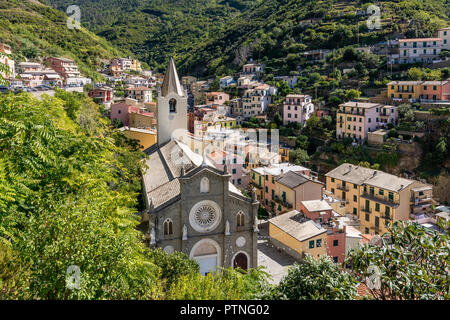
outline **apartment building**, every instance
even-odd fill
[[[418,181],[403,178],[377,170],[367,168],[346,163],[334,169],[326,174],[326,192],[341,201],[341,205],[345,208],[345,213],[359,218],[361,225],[361,232],[368,234],[381,234],[387,231],[388,226],[397,220],[406,221],[427,213],[430,209],[433,202],[432,195],[432,186]]]
[[[450,101],[450,80],[443,81],[393,81],[387,84],[387,97],[393,100],[407,100],[411,102],[422,101]]]
[[[311,170],[307,168],[286,162],[272,165],[257,167],[250,169],[250,181],[257,189],[257,196],[260,203],[266,207],[266,209],[274,213],[286,212],[290,209],[295,209],[300,210],[300,201],[318,199],[321,197],[321,190],[323,186],[315,183],[319,181],[311,179]],[[291,172],[297,174],[291,176]],[[310,184],[311,180],[316,184]]]
[[[347,103],[340,105],[336,115],[337,119],[336,124],[336,135],[338,139],[348,137],[352,138],[356,141],[361,142],[367,140],[369,132],[373,132],[385,126],[389,123],[396,123],[398,119],[398,110],[396,106],[383,105],[374,103],[348,102]]]
[[[271,94],[271,89],[269,85],[265,84],[260,84],[253,89],[249,89],[245,91],[242,97],[242,101],[243,117],[246,119],[265,113],[269,104],[272,103]]]
[[[152,89],[147,87],[141,86],[137,87],[130,87],[125,89],[125,96],[129,98],[136,99],[138,102],[143,103],[148,103],[152,102]]]
[[[308,95],[300,95],[290,94],[287,95],[283,105],[283,124],[287,124],[293,122],[300,123],[304,126],[309,118],[313,115],[314,111],[314,105],[312,102],[312,97]]]
[[[0,53],[4,54],[5,55],[0,55],[0,63],[4,64],[4,65],[8,66],[8,73],[4,72],[0,73],[2,77],[7,79],[11,79],[15,78],[15,62],[10,56],[6,56],[12,54],[11,48],[10,46],[3,43],[0,43]]]
[[[92,80],[88,78],[82,76],[75,61],[65,58],[50,57],[45,60],[50,64],[50,68],[56,71],[63,79],[66,84],[72,84],[81,86],[92,82]]]
[[[447,28],[440,29],[438,32],[438,38],[441,38],[442,40],[442,49],[449,50],[450,50],[450,27],[445,27]]]
[[[206,104],[209,105],[211,104],[216,105],[221,105],[230,100],[230,98],[229,94],[222,92],[210,92],[205,94],[206,96]]]
[[[440,59],[440,53],[442,48],[443,42],[443,38],[416,38],[414,39],[399,39],[399,45],[400,57],[399,59],[402,64],[419,62],[426,63],[432,63],[432,62]]]
[[[126,103],[115,103],[117,104],[112,104],[110,110],[111,110],[110,114],[111,124],[118,120],[122,123],[123,126],[139,128],[152,128],[156,126],[156,119],[154,113],[146,111],[146,109],[142,107],[134,106],[130,104]]]
[[[49,68],[44,67],[42,64],[34,62],[22,62],[18,64],[18,72],[22,81],[24,85],[29,87],[33,87],[44,84],[53,85],[61,85],[63,80],[61,76],[54,70]]]
[[[297,210],[293,210],[287,213],[274,217],[269,220],[269,232],[270,242],[275,246],[282,249],[296,260],[301,261],[304,259],[306,254],[311,255],[315,260],[327,254],[326,246],[327,236],[327,230],[313,221],[306,218]]]
[[[92,98],[93,98],[96,103],[105,104],[110,104],[112,101],[114,95],[113,94],[113,89],[110,87],[104,86],[98,87],[100,86],[96,86],[88,92],[88,96]]]
[[[234,185],[239,188],[245,188],[248,184],[248,171],[244,167],[244,159],[240,155],[220,150],[221,151],[217,150],[207,155],[207,156],[215,166],[217,168],[223,171],[226,164],[228,173],[231,175],[230,182]]]

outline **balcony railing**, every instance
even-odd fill
[[[362,210],[360,211],[367,213],[372,213],[372,210],[369,208],[364,207],[360,209]]]
[[[399,203],[392,199],[389,199],[388,196],[384,196],[372,194],[365,192],[362,195],[363,198],[374,201],[379,202],[390,207],[391,207],[395,208],[399,206]]]
[[[339,185],[338,184],[337,189],[348,192],[349,190],[349,188],[347,186]]]

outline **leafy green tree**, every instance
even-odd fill
[[[304,300],[343,300],[356,298],[356,286],[357,282],[353,279],[351,275],[341,269],[339,265],[332,262],[328,256],[322,256],[319,260],[315,260],[312,256],[307,254],[303,264],[296,264],[288,269],[288,273],[281,281],[272,294],[275,299]]]
[[[422,80],[423,74],[422,70],[418,68],[414,67],[408,70],[408,78],[413,81]]]
[[[172,254],[168,254],[160,248],[155,249],[150,251],[149,256],[153,263],[158,266],[161,270],[161,278],[166,281],[166,286],[169,287],[175,282],[182,276],[195,275],[199,272],[199,266],[196,261],[190,260],[188,256],[184,253],[175,250]]]
[[[350,265],[355,276],[362,281],[368,278],[371,284],[368,288],[373,299],[387,300],[406,299],[410,300],[419,299],[450,299],[449,284],[449,264],[450,240],[448,232],[442,233],[430,230],[413,222],[406,222],[396,221],[389,230],[389,233],[384,235],[381,240],[381,245],[375,245],[367,244],[351,251],[348,256],[346,263]]]
[[[361,91],[354,89],[349,89],[351,90],[347,90],[346,95],[347,99],[352,101],[360,97],[362,93]]]
[[[290,153],[290,161],[293,162],[298,165],[302,165],[306,162],[309,161],[309,156],[306,150],[299,148],[291,152]]]

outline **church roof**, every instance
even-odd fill
[[[171,56],[168,67],[166,71],[161,89],[161,92],[162,96],[167,96],[167,94],[171,93],[175,93],[179,95],[180,96],[184,96],[184,93],[181,86],[173,58]]]
[[[209,158],[205,158],[206,166],[202,166],[204,159],[203,157],[195,153],[186,145],[178,141],[171,141],[161,145],[154,145],[143,151],[150,157],[145,161],[148,168],[143,176],[144,191],[149,203],[151,202],[154,209],[169,204],[171,200],[176,200],[180,195],[180,178],[191,176],[205,168],[220,174],[224,174],[221,170],[217,169]],[[242,193],[229,182],[229,191],[243,197]],[[184,165],[184,175],[181,173]]]

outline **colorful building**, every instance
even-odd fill
[[[432,198],[432,186],[415,180],[406,179],[377,170],[345,163],[326,174],[326,192],[331,195],[336,199],[340,200],[345,207],[345,213],[350,214],[358,218],[361,224],[361,232],[368,234],[381,234],[387,231],[387,229],[395,220],[406,221],[428,212],[434,202]]]
[[[443,42],[443,38],[415,38],[413,39],[400,39],[399,42],[400,57],[399,60],[402,64],[422,62],[423,63],[432,63],[432,62],[440,59],[440,53],[442,48]]]
[[[283,105],[283,124],[287,124],[293,122],[300,123],[304,126],[309,118],[313,115],[314,111],[314,106],[311,96],[307,95],[302,95],[290,94],[286,96],[286,99]]]
[[[269,220],[269,234],[270,242],[275,246],[283,250],[298,261],[303,261],[306,254],[311,255],[314,259],[318,259],[322,256],[328,255],[326,246],[327,238],[327,230],[313,221],[306,218],[297,210],[293,210],[282,215],[277,216]]]
[[[348,102],[347,103],[340,105],[336,115],[336,135],[339,140],[348,137],[353,138],[355,141],[362,142],[367,140],[369,132],[373,132],[385,126],[389,123],[395,124],[398,119],[398,111],[396,106],[383,105],[374,103]]]

